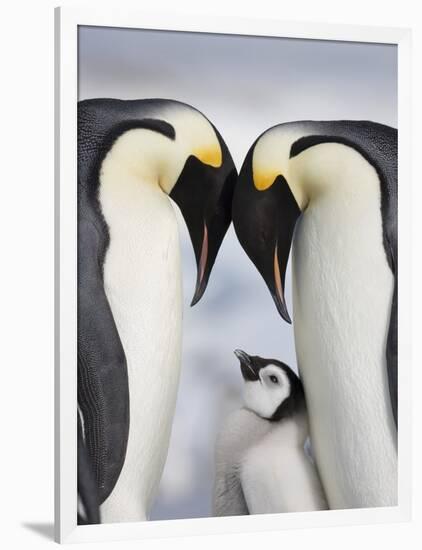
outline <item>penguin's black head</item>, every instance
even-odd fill
[[[285,176],[277,170],[268,168],[265,159],[261,162],[262,166],[257,170],[255,148],[262,142],[260,137],[249,151],[240,172],[235,189],[233,201],[232,214],[235,231],[241,245],[262,276],[272,296],[279,313],[287,322],[292,323],[287,310],[284,293],[286,271],[294,229],[301,212]]]
[[[231,221],[231,207],[234,188],[237,177],[237,171],[229,151],[219,132],[214,128],[220,148],[220,152],[216,154],[203,156],[190,155],[187,159],[179,178],[169,194],[179,207],[187,225],[194,250],[197,267],[197,279],[195,291],[191,304],[193,306],[200,300],[207,286],[210,274],[220,247]]]
[[[197,303],[205,291],[214,262],[231,220],[231,207],[237,171],[229,151],[219,132],[203,114],[189,105],[167,99],[137,100],[93,99],[79,102],[78,109],[78,177],[97,201],[101,176],[112,164],[114,173],[129,175],[133,182],[149,182],[158,185],[178,206],[186,222],[194,250],[197,267],[197,282],[192,304]],[[115,188],[119,189],[119,178],[114,175],[115,181]]]
[[[246,407],[265,419],[276,421],[292,416],[302,411],[305,407],[305,399],[303,387],[299,378],[289,366],[275,359],[267,359],[257,356],[251,356],[241,350],[235,350],[235,354],[239,360],[242,374],[245,383],[244,388],[244,398]]]

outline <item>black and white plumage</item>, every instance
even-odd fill
[[[374,122],[347,121],[323,122],[305,121],[278,125],[264,132],[252,146],[241,169],[233,200],[233,222],[240,243],[265,280],[281,316],[290,322],[284,298],[285,275],[292,241],[292,264],[294,327],[297,359],[307,398],[314,452],[330,508],[388,506],[397,504],[397,460],[396,437],[397,411],[397,130]]]
[[[197,284],[192,304],[196,303],[204,292],[220,246],[231,220],[232,193],[237,173],[229,152],[218,131],[200,112],[185,104],[168,100],[133,100],[95,99],[80,102],[78,106],[78,405],[80,419],[78,465],[79,494],[81,502],[81,522],[95,522],[99,519],[95,503],[101,504],[101,522],[132,521],[147,519],[166,458],[180,370],[182,298],[178,232],[175,214],[169,197],[178,205],[189,229],[198,268]],[[96,498],[87,494],[87,485],[92,486],[92,478],[97,491]]]
[[[218,516],[228,516],[265,513],[298,512],[328,509],[327,505],[315,466],[307,455],[304,448],[308,435],[308,424],[303,386],[294,372],[285,364],[277,360],[251,356],[238,349],[235,353],[239,359],[244,382],[244,407],[231,413],[225,422],[216,444],[216,474],[214,494],[214,514]]]

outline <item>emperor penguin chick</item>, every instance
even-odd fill
[[[288,366],[277,360],[251,356],[239,349],[234,352],[240,361],[241,372],[244,380],[244,406],[229,415],[217,440],[216,449],[216,475],[214,491],[214,515],[219,516],[324,510],[328,508],[323,489],[316,469],[304,449],[309,433],[304,390],[299,378]]]

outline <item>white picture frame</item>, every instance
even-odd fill
[[[57,8],[55,29],[56,67],[56,202],[56,265],[55,439],[55,540],[62,543],[118,540],[287,529],[302,527],[348,525],[405,521],[410,518],[411,496],[411,378],[410,345],[410,93],[410,48],[411,38],[409,29],[283,22],[275,20],[181,16],[174,13],[163,15],[103,7],[99,10],[72,8]],[[397,44],[398,50],[398,108],[399,164],[399,230],[400,270],[399,278],[399,393],[400,427],[398,435],[399,469],[398,476],[399,484],[398,503],[397,507],[231,517],[77,526],[77,415],[77,205],[77,122],[76,113],[78,93],[77,30],[80,25],[214,33]]]

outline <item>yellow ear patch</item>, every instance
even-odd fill
[[[272,186],[275,180],[280,174],[279,172],[272,170],[253,170],[253,178],[254,184],[257,190],[262,191],[267,189]]]
[[[206,147],[195,149],[192,154],[196,157],[203,163],[211,166],[217,168],[222,165],[222,152],[220,146],[213,146],[211,147]]]

